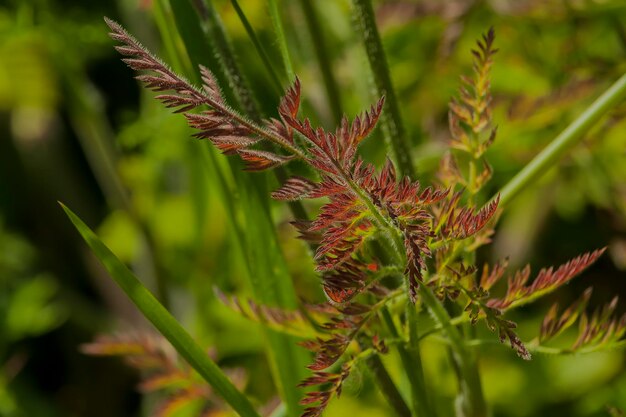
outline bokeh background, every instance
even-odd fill
[[[88,251],[56,202],[61,200],[81,216],[151,289],[168,301],[169,308],[215,356],[222,366],[245,370],[247,392],[268,402],[274,394],[259,328],[219,305],[212,288],[245,293],[239,256],[234,249],[223,195],[217,192],[215,172],[198,155],[198,144],[182,119],[162,108],[136,81],[115,52],[102,16],[114,18],[175,67],[186,68],[190,62],[176,62],[176,50],[181,49],[170,12],[155,0],[4,0],[0,5],[0,417],[144,416],[149,402],[134,389],[140,376],[117,359],[86,357],[77,348],[102,333],[149,328]],[[433,177],[447,140],[447,103],[458,87],[460,75],[471,71],[471,49],[475,40],[492,25],[496,29],[498,53],[493,71],[494,119],[499,127],[497,141],[488,155],[495,171],[490,191],[496,191],[626,70],[626,3],[621,0],[432,0],[374,1],[377,18],[420,175],[426,183]],[[626,296],[626,106],[625,102],[611,111],[552,171],[514,201],[499,225],[494,244],[479,255],[486,261],[508,256],[514,266],[530,262],[536,268],[559,263],[585,251],[608,245],[608,253],[584,275],[553,296],[518,313],[521,335],[531,339],[551,301],[572,302],[587,286],[594,285],[593,306],[608,302],[615,294]],[[537,356],[529,364],[496,345],[484,348],[483,374],[486,394],[496,416],[603,416],[610,405],[626,410],[626,358],[623,350],[564,357]],[[301,1],[281,1],[281,8],[296,72],[302,80],[306,114],[327,127],[335,125],[314,50],[315,36],[321,36],[337,82],[341,108],[351,117],[374,101],[371,76],[349,0],[313,0],[321,30],[313,36],[307,28]],[[273,116],[278,97],[266,70],[229,1],[214,0],[245,75],[264,112]],[[282,249],[300,297],[310,301],[324,300],[309,257],[289,226],[290,215],[283,205],[271,206]],[[344,395],[329,408],[328,416],[386,416],[388,411],[367,376],[358,374],[347,382]],[[440,343],[425,343],[427,374],[442,401],[453,401],[455,383]],[[265,1],[241,0],[242,7],[279,73],[281,62]],[[363,154],[368,160],[383,162],[387,150],[378,132],[364,145]],[[215,154],[215,163],[225,165],[225,157]]]

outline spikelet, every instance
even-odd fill
[[[506,293],[503,298],[492,298],[486,303],[491,307],[502,310],[514,308],[530,302],[555,290],[568,282],[596,261],[604,252],[606,247],[598,250],[578,256],[555,269],[553,267],[541,269],[531,284],[527,285],[530,275],[530,268],[528,265],[508,279],[508,285]]]
[[[86,354],[97,356],[118,356],[123,358],[128,365],[141,372],[141,381],[137,388],[143,393],[157,393],[161,399],[151,411],[151,417],[174,417],[180,409],[191,404],[199,405],[197,416],[202,417],[210,412],[215,413],[224,411],[226,407],[199,376],[187,365],[179,359],[175,351],[163,337],[151,333],[127,333],[112,335],[100,336],[90,343],[81,345],[81,351]],[[227,370],[228,374],[237,386],[241,387],[246,379],[241,369]]]

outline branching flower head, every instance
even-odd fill
[[[594,262],[605,250],[595,251],[578,257],[556,269],[542,269],[535,280],[529,283],[530,269],[526,268],[510,276],[506,293],[500,297],[489,294],[505,273],[506,263],[478,269],[475,258],[476,249],[490,242],[500,201],[498,195],[480,207],[480,192],[493,173],[484,153],[497,137],[491,114],[490,71],[495,53],[493,29],[484,35],[474,51],[474,76],[463,78],[459,96],[450,103],[450,150],[442,160],[438,187],[424,187],[415,179],[398,177],[391,159],[380,170],[357,155],[359,146],[373,131],[384,110],[384,97],[350,122],[346,116],[334,132],[315,127],[309,119],[300,117],[301,83],[297,78],[279,103],[277,117],[255,122],[231,108],[227,103],[210,70],[200,67],[202,86],[198,88],[171,70],[116,23],[107,19],[112,38],[122,43],[117,48],[131,68],[144,73],[137,78],[159,94],[156,98],[185,116],[190,126],[196,129],[195,137],[209,140],[226,155],[237,155],[245,162],[247,171],[268,170],[297,159],[308,165],[316,172],[316,178],[290,177],[271,195],[275,199],[285,201],[322,198],[327,199],[315,219],[297,219],[293,222],[303,239],[310,241],[315,248],[316,269],[321,275],[323,288],[329,302],[320,315],[308,307],[298,312],[285,312],[251,303],[246,306],[237,299],[222,297],[227,304],[247,317],[280,331],[300,335],[311,332],[314,336],[301,344],[315,354],[310,368],[314,374],[302,382],[302,387],[319,386],[318,390],[308,393],[301,403],[307,407],[303,417],[319,417],[333,396],[338,396],[350,371],[359,361],[388,352],[387,343],[378,335],[386,330],[381,324],[381,312],[404,296],[411,308],[432,291],[440,298],[433,303],[455,303],[463,309],[465,318],[473,324],[482,321],[524,359],[530,359],[531,351],[515,333],[516,323],[504,317],[508,310],[532,301],[564,285]],[[580,336],[572,349],[618,342],[625,335],[626,319],[613,317],[614,303],[588,317],[581,312],[587,298],[559,314],[556,306],[551,310],[543,324],[539,341],[543,342],[560,334],[577,320],[581,322]],[[453,331],[449,319],[439,324],[449,332]],[[403,326],[409,321],[408,314],[399,318]],[[400,346],[406,341],[391,332]],[[341,363],[340,371],[329,369]]]

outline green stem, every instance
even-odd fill
[[[342,117],[341,102],[338,85],[333,74],[330,57],[327,52],[329,49],[326,45],[323,35],[324,31],[321,27],[315,8],[310,0],[300,0],[304,14],[305,19],[309,33],[312,39],[314,48],[321,71],[333,118],[336,125],[338,125]]]
[[[62,205],[63,209],[82,236],[103,264],[114,280],[143,314],[172,345],[176,350],[202,378],[206,380],[221,397],[242,417],[259,417],[251,402],[235,387],[216,364],[209,358],[204,349],[199,346],[191,336],[154,296],[132,273],[71,210]]]
[[[238,0],[230,0],[233,6],[250,39],[253,43],[265,67],[269,74],[276,91],[279,96],[284,92],[279,78],[269,58],[250,23],[239,4]]]
[[[386,399],[400,417],[411,417],[411,411],[404,400],[387,371],[382,361],[378,355],[372,355],[367,360],[370,369],[374,375],[381,390]]]
[[[391,147],[401,174],[414,178],[415,172],[410,151],[410,145],[401,116],[400,109],[393,86],[387,61],[376,23],[371,0],[353,0],[355,10],[362,35],[368,59],[374,78],[378,95],[386,97],[386,110],[383,114],[382,120],[386,138]]]
[[[269,0],[269,11],[279,48],[283,62],[285,71],[290,82],[295,81],[295,74],[291,60],[283,27],[281,17],[278,8],[277,0]]]
[[[412,369],[407,369],[407,373],[413,389],[413,404],[418,416],[431,417],[435,417],[435,411],[431,406],[427,393],[421,356],[419,345],[419,339],[417,310],[410,300],[407,304],[407,323],[409,336],[408,347],[408,354],[412,360],[413,365]]]
[[[534,340],[525,344],[529,351],[533,353],[538,353],[548,355],[579,355],[588,354],[600,351],[614,350],[626,348],[626,340],[622,340],[606,344],[601,343],[577,349],[552,347],[540,345],[537,340]],[[505,346],[499,340],[489,339],[472,339],[467,342],[467,346],[482,346],[486,345]],[[439,340],[444,343],[448,342],[445,340]]]
[[[406,349],[404,345],[400,344],[397,347],[398,352],[411,386],[413,407],[416,414],[421,417],[432,417],[433,413],[430,411],[426,393],[423,372],[421,355],[419,349],[419,345],[417,341],[417,335],[411,335],[411,331],[417,331],[416,327],[409,327],[409,349]],[[399,334],[389,310],[384,306],[380,311],[382,319],[393,338],[398,338]],[[415,312],[414,306],[410,305],[407,309],[407,314],[410,309]],[[413,322],[412,326],[416,323],[412,320]],[[408,319],[415,319],[414,317]]]
[[[457,414],[464,417],[486,417],[488,414],[476,361],[472,353],[467,347],[459,330],[451,323],[451,319],[444,307],[436,298],[426,284],[419,287],[419,293],[424,303],[429,309],[437,322],[440,324],[447,335],[454,355],[455,361],[458,364],[461,376],[460,381],[460,388],[461,396],[457,405],[462,409]]]
[[[500,192],[500,206],[508,204],[516,195],[554,166],[561,157],[580,140],[583,136],[604,114],[610,110],[626,97],[626,74],[620,78],[595,101],[573,122],[511,180],[505,186]]]

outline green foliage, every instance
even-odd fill
[[[410,304],[416,304],[418,296],[445,334],[452,350],[460,387],[456,403],[457,416],[484,416],[488,413],[474,355],[449,315],[443,303],[446,299],[464,304],[472,325],[483,317],[489,329],[498,333],[501,342],[508,340],[519,356],[529,361],[531,354],[514,330],[517,324],[500,316],[510,308],[536,299],[565,284],[599,257],[603,250],[579,256],[555,270],[543,269],[531,285],[525,285],[529,277],[528,267],[509,279],[507,292],[503,298],[489,298],[489,290],[503,275],[503,267],[486,268],[478,281],[473,263],[476,249],[490,241],[491,227],[487,227],[495,213],[500,200],[499,196],[479,210],[474,210],[473,200],[491,177],[491,167],[481,158],[496,137],[495,129],[483,137],[491,122],[490,68],[492,64],[494,33],[491,29],[473,50],[475,78],[464,78],[459,100],[451,104],[450,121],[452,140],[450,147],[467,156],[466,160],[450,153],[443,163],[441,176],[448,190],[420,189],[420,184],[407,177],[397,180],[394,164],[389,160],[379,173],[356,155],[358,144],[371,133],[382,112],[383,100],[350,123],[344,118],[334,134],[312,126],[310,120],[298,118],[301,99],[300,83],[297,78],[278,106],[279,119],[270,119],[260,123],[253,109],[251,121],[229,106],[213,74],[204,66],[199,67],[202,84],[201,89],[175,73],[114,21],[105,19],[111,30],[111,37],[121,43],[116,49],[125,57],[123,61],[134,70],[150,72],[137,76],[149,89],[166,93],[156,96],[165,106],[185,115],[190,125],[200,131],[193,136],[209,140],[225,154],[236,154],[245,162],[247,171],[260,171],[278,167],[294,159],[302,161],[318,172],[321,180],[316,182],[303,177],[290,177],[272,196],[278,200],[295,201],[305,198],[327,197],[329,201],[314,221],[301,220],[297,225],[304,239],[316,245],[317,271],[324,273],[324,290],[331,302],[339,305],[338,314],[320,327],[331,334],[302,344],[315,353],[313,363],[307,367],[315,372],[296,387],[320,386],[320,390],[307,393],[301,404],[306,406],[303,417],[320,417],[334,396],[338,396],[358,358],[387,353],[387,347],[376,334],[368,344],[370,320],[381,306],[386,313],[390,299],[380,295],[395,289],[383,286],[367,275],[391,260],[385,268],[404,268]],[[600,341],[611,346],[619,344],[626,328],[626,318],[611,319],[617,299],[590,320],[582,316],[580,335],[573,350]],[[419,368],[419,375],[409,377],[413,390],[415,412],[423,413],[427,408],[423,377]],[[406,319],[410,331],[409,344],[414,363],[421,364],[416,326],[417,316],[411,312]],[[553,160],[558,158],[563,148],[577,138],[576,134],[566,134],[567,139],[557,138],[538,159]],[[589,112],[600,114],[622,94],[624,87],[618,82]],[[541,338],[547,339],[571,324],[571,313],[566,311],[560,322],[544,322]],[[225,71],[231,77],[237,70],[223,33],[218,31],[218,50],[226,58]],[[357,338],[362,352],[349,360],[343,359],[340,373],[325,370],[338,363]],[[542,172],[531,163],[529,170],[512,181],[515,191]],[[258,313],[250,315],[268,324],[289,321],[285,313],[271,321],[267,318],[271,310],[257,307]],[[248,269],[277,264],[252,250]],[[373,305],[359,304],[353,300],[368,288],[379,299]],[[377,238],[385,255],[374,256],[363,249],[364,244]],[[401,415],[407,409],[399,395],[387,395],[388,399]],[[384,371],[377,374],[386,394],[396,390]],[[593,123],[594,117],[584,115],[573,132],[584,131]],[[289,405],[287,378],[281,377],[282,393]],[[399,335],[390,317],[386,321],[393,338]],[[259,143],[271,144],[278,153],[256,148]],[[412,361],[400,346],[400,354],[407,367]],[[434,266],[430,271],[426,261],[435,251]],[[477,175],[476,164],[481,159],[485,171]],[[285,367],[277,363],[278,375],[284,375]],[[308,25],[313,30],[317,22],[312,16]],[[268,300],[269,292],[260,291],[261,299]],[[207,108],[199,114],[191,112],[199,107]],[[464,193],[469,201],[464,207],[461,202]],[[432,286],[440,296],[438,300],[428,286]],[[283,348],[274,343],[273,354]],[[252,219],[255,213],[248,210],[246,218]],[[207,10],[209,19],[216,18],[211,10]],[[245,110],[248,100],[242,99],[240,103]],[[296,142],[296,132],[304,143]],[[468,188],[455,192],[459,185]],[[468,168],[460,167],[461,160]]]
[[[12,351],[11,347],[15,344],[42,335],[55,329],[63,323],[67,315],[67,310],[58,298],[58,283],[51,275],[36,271],[36,251],[25,239],[6,230],[4,223],[0,218],[0,389],[0,413],[9,417],[21,416],[25,409],[20,402],[12,382],[18,375],[25,362],[24,352]]]
[[[299,399],[322,400],[325,416],[400,415],[590,416],[617,414],[626,407],[623,305],[608,301],[622,291],[620,269],[625,267],[624,132],[621,79],[612,89],[608,85],[624,73],[624,2],[488,2],[304,1],[200,0],[137,2],[92,2],[88,8],[68,2],[24,0],[0,5],[0,134],[6,139],[0,146],[0,213],[35,246],[20,253],[24,240],[6,239],[4,263],[30,266],[0,294],[0,414],[12,416],[199,415],[206,413],[235,414],[164,340],[158,342],[175,361],[160,364],[185,375],[178,381],[134,394],[130,371],[144,381],[164,381],[162,369],[137,367],[131,351],[117,352],[129,360],[130,372],[113,359],[81,357],[75,347],[90,340],[108,341],[98,334],[144,335],[143,323],[93,259],[53,205],[57,199],[75,208],[112,251],[181,323],[262,415],[300,415]],[[226,100],[239,116],[265,129],[264,119],[280,119],[278,94],[298,76],[303,87],[292,128],[298,130],[305,117],[331,135],[344,111],[349,120],[385,93],[380,127],[360,141],[356,156],[377,167],[356,179],[391,177],[398,159],[413,160],[422,189],[431,184],[452,190],[439,202],[418,206],[433,215],[435,236],[401,251],[405,238],[417,239],[430,221],[417,212],[386,222],[399,206],[389,202],[395,177],[381,193],[367,188],[351,207],[361,214],[334,225],[351,231],[337,246],[328,234],[321,250],[314,243],[325,230],[310,230],[308,221],[328,200],[314,198],[319,170],[294,159],[275,173],[243,173],[237,158],[220,156],[207,141],[189,139],[196,131],[137,86],[111,52],[101,15],[113,16],[195,86],[201,83],[198,63],[214,74]],[[242,154],[255,169],[282,162],[287,153],[258,141]],[[487,34],[474,59],[469,51],[490,25],[498,32],[497,55],[488,53],[494,38]],[[395,154],[387,143],[389,118],[401,127]],[[607,250],[581,277],[573,278],[601,254],[575,255],[606,246]],[[251,141],[249,136],[221,141],[224,151]],[[297,243],[291,220],[311,243]],[[482,206],[506,186],[498,204]],[[294,134],[299,150],[312,138]],[[523,356],[534,360],[521,362],[499,339]],[[336,266],[355,259],[350,274]],[[271,202],[270,195],[289,200],[289,206]],[[219,146],[220,141],[201,127],[203,135]],[[314,364],[299,343],[313,350]],[[446,114],[453,113],[451,135]],[[333,206],[320,211],[332,218]],[[608,94],[590,105],[608,87]],[[593,283],[594,293],[582,291]]]
[[[115,281],[120,286],[141,312],[174,347],[177,351],[215,390],[227,403],[243,417],[247,416],[254,417],[259,416],[249,400],[236,388],[197,344],[181,325],[174,318],[124,265],[76,215],[63,205],[66,213],[87,243]]]

